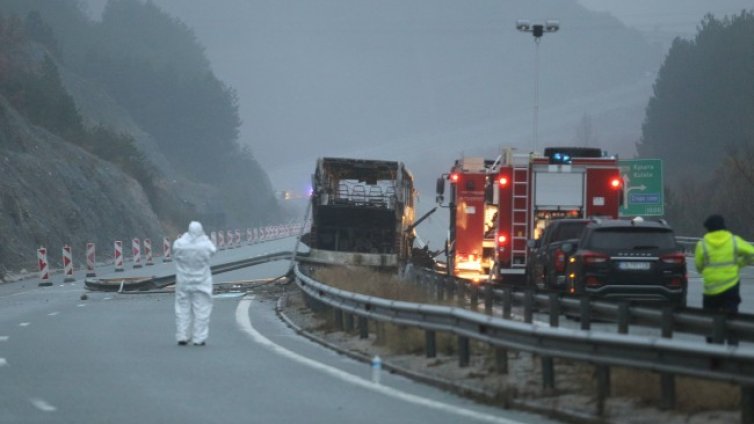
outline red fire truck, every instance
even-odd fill
[[[606,217],[617,218],[620,205],[622,184],[617,157],[607,156],[598,148],[568,147],[545,148],[544,155],[517,153],[507,148],[496,161],[474,158],[465,158],[457,161],[447,176],[450,183],[449,203],[450,213],[450,226],[447,247],[448,272],[454,275],[478,281],[524,282],[528,253],[527,240],[538,238],[549,220],[564,218]],[[444,181],[438,181],[438,201],[444,193]]]
[[[452,275],[477,281],[485,279],[494,265],[496,245],[495,245],[497,206],[492,200],[497,173],[496,162],[482,158],[464,158],[456,161],[448,174],[438,180],[438,202],[442,202],[444,193],[445,179],[449,181],[449,199],[450,225],[446,251],[448,270]]]

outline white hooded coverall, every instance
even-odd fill
[[[192,221],[189,226],[189,230],[173,243],[173,253],[176,270],[175,305],[176,323],[177,330],[176,335],[177,341],[188,341],[192,339],[195,344],[202,344],[207,338],[209,321],[212,308],[212,277],[210,267],[210,259],[217,249],[204,232],[200,222]]]

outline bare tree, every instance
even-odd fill
[[[594,133],[592,123],[592,119],[591,115],[585,113],[582,117],[576,129],[576,134],[574,138],[574,141],[576,145],[585,147],[596,146],[598,145],[596,137]]]

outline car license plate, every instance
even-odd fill
[[[622,270],[645,271],[651,269],[651,263],[642,261],[626,261],[618,263],[618,268]]]

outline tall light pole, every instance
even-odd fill
[[[542,36],[547,32],[555,32],[559,30],[559,21],[555,20],[546,20],[544,24],[532,24],[527,20],[518,20],[516,23],[517,30],[524,32],[530,32],[534,36],[535,46],[535,91],[534,108],[533,131],[533,151],[536,151],[538,140],[538,122],[539,100],[539,44]]]

